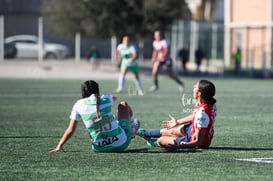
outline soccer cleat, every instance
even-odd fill
[[[182,94],[184,91],[184,85],[179,85],[179,90]]]
[[[117,90],[116,88],[116,93],[121,93],[122,91],[122,89],[118,88]]]
[[[137,135],[146,140],[150,139],[148,138],[150,137],[145,136],[146,130],[142,128],[139,128],[136,134]]]
[[[151,87],[150,90],[152,92],[156,92],[154,91],[158,90],[158,86],[155,86],[155,85]]]
[[[151,147],[158,147],[159,146],[157,142],[157,139],[148,139],[147,141],[147,145]]]
[[[136,119],[134,119],[130,121],[131,125],[131,130],[132,130],[131,134],[131,138],[134,138],[137,133],[138,129],[139,131],[140,125],[140,121],[135,118]]]
[[[144,93],[140,88],[138,91],[138,95],[143,96],[144,94]]]

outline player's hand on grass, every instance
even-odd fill
[[[62,147],[56,147],[56,148],[48,152],[52,153],[56,153],[60,151],[61,151],[65,152],[64,151]]]
[[[169,129],[174,127],[177,126],[177,122],[176,118],[175,118],[171,115],[169,115],[169,116],[171,120],[167,121],[163,121],[162,126],[164,128],[165,128]]]

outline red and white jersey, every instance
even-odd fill
[[[153,47],[154,49],[157,53],[157,60],[161,62],[164,62],[169,58],[167,54],[167,56],[164,56],[164,49],[167,48],[168,48],[168,44],[166,40],[162,40],[158,41],[154,40],[153,43]]]
[[[194,141],[197,139],[196,134],[196,130],[200,130],[205,129],[206,131],[204,139],[202,145],[201,144],[200,148],[208,148],[211,143],[212,140],[214,135],[214,125],[216,114],[216,106],[215,104],[197,103],[196,102],[195,108],[194,106],[192,125],[192,128],[190,137],[190,141]]]

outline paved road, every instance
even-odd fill
[[[52,79],[114,79],[114,80],[118,79],[118,75],[119,73],[115,63],[113,63],[109,60],[102,60],[100,66],[96,67],[92,67],[91,63],[83,60],[79,62],[75,62],[75,60],[46,60],[39,62],[36,60],[23,60],[17,59],[15,60],[10,60],[0,61],[0,78],[23,78]],[[141,79],[146,79],[144,78],[152,79],[151,75],[152,63],[148,60],[139,62]],[[206,69],[205,64],[201,69],[208,71],[208,72],[214,74],[219,74],[219,68],[216,66],[210,66],[210,69]],[[194,71],[196,65],[192,64],[188,65],[189,70]],[[160,75],[164,75],[165,71],[161,71]]]
[[[118,75],[117,69],[114,63],[103,61],[101,65],[97,67],[92,67],[91,63],[85,62],[87,61],[76,62],[72,60],[46,61],[40,62],[33,60],[7,60],[0,62],[0,78],[26,78],[49,79],[85,79],[89,78],[96,79],[117,79]]]

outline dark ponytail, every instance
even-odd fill
[[[198,88],[201,93],[201,97],[206,103],[211,104],[212,104],[216,103],[216,99],[214,97],[216,92],[215,87],[213,83],[207,80],[200,80],[199,83]]]
[[[97,117],[100,118],[99,109],[100,96],[99,91],[99,87],[98,83],[92,80],[88,80],[84,82],[81,86],[82,99],[83,98],[85,98],[91,96],[93,94],[95,94],[96,98],[96,107]]]

